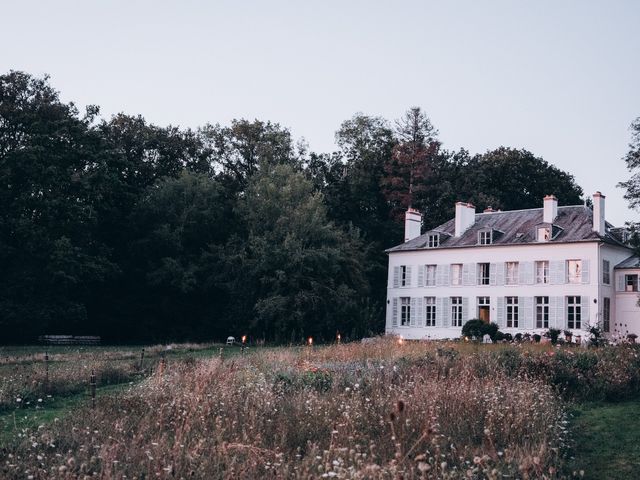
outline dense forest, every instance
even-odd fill
[[[196,129],[151,125],[141,116],[118,115],[105,119],[94,105],[82,112],[72,103],[64,103],[48,79],[13,71],[0,77],[0,328],[3,342],[31,342],[40,334],[94,334],[108,342],[210,340],[243,334],[273,342],[297,342],[310,334],[319,340],[333,338],[338,331],[347,339],[382,331],[386,293],[386,249],[403,241],[403,213],[409,205],[422,211],[425,230],[452,218],[456,201],[470,201],[479,208],[517,209],[539,207],[545,194],[556,194],[564,205],[582,203],[583,192],[571,176],[524,149],[501,147],[483,154],[447,150],[438,139],[438,131],[423,110],[413,107],[397,121],[357,113],[336,127],[336,152],[313,153],[284,126],[265,120],[233,120],[230,125],[208,124]]]

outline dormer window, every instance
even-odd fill
[[[537,232],[537,241],[541,242],[545,242],[550,240],[551,238],[551,228],[547,226],[543,226],[545,227],[538,227]]]
[[[439,246],[439,234],[435,233],[437,234],[429,234],[428,237],[427,247],[430,248],[435,248]]]
[[[493,237],[491,229],[486,231],[480,231],[478,234],[478,244],[483,245],[493,244],[492,243]]]

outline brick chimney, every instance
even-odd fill
[[[543,222],[552,224],[557,216],[558,203],[558,199],[553,195],[548,195],[544,197],[543,204],[544,208],[543,209]]]
[[[598,191],[593,194],[593,225],[592,230],[601,235],[605,235],[605,195]]]
[[[475,206],[470,203],[456,202],[455,207],[455,237],[459,237],[470,227],[475,223]]]
[[[422,216],[419,211],[409,207],[405,214],[405,236],[404,241],[406,242],[420,236],[421,232]]]

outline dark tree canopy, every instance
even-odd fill
[[[418,107],[414,107],[407,111],[404,117],[396,122],[396,129],[397,141],[393,148],[392,154],[385,164],[385,175],[381,182],[385,196],[391,208],[391,216],[400,224],[408,207],[424,209],[421,199],[425,194],[432,179],[435,175],[434,157],[437,155],[440,145],[436,138],[437,132],[424,112]]]
[[[425,229],[452,218],[456,201],[471,201],[480,209],[490,206],[507,209],[539,207],[545,194],[556,194],[562,203],[581,203],[582,191],[572,177],[527,151],[503,147],[472,158],[466,150],[447,152],[436,138],[438,133],[425,112],[415,106],[393,125],[379,117],[357,114],[342,123],[336,133],[336,152],[309,152],[302,142],[296,143],[288,129],[268,121],[233,120],[228,126],[209,124],[194,130],[149,124],[143,117],[119,114],[105,120],[94,105],[81,114],[73,103],[64,103],[47,78],[36,78],[21,71],[0,75],[0,325],[5,341],[27,342],[42,334],[96,334],[111,342],[210,340],[245,334],[270,341],[297,342],[308,336],[331,340],[339,330],[345,339],[378,333],[384,326],[387,274],[386,249],[402,241],[404,211],[410,205],[423,211]],[[631,204],[638,205],[640,121],[636,121],[627,163],[634,176],[624,184]]]
[[[631,141],[629,144],[629,150],[624,158],[627,168],[631,173],[631,178],[621,183],[618,185],[626,190],[624,197],[629,203],[632,208],[636,209],[640,208],[640,116],[631,124]]]

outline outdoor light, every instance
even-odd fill
[[[404,341],[404,338],[401,336],[399,336],[398,343],[399,345],[403,345]]]
[[[307,341],[309,346],[312,346],[313,342],[313,338],[311,337],[309,337]]]
[[[241,338],[243,345],[246,341],[247,336],[245,335],[244,334]]]
[[[340,343],[341,341],[341,337],[340,333],[337,333],[337,343]]]

